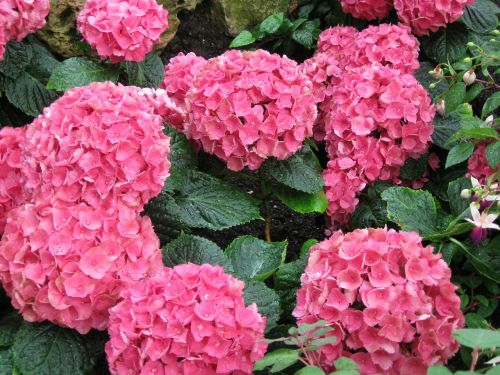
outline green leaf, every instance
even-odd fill
[[[439,366],[435,365],[428,368],[427,373],[427,375],[453,375],[453,374],[449,369],[444,366]]]
[[[445,103],[446,113],[453,112],[459,105],[463,103],[465,97],[466,91],[466,85],[462,82],[458,82],[451,87],[443,96]]]
[[[190,170],[182,170],[175,174],[173,172],[166,184],[166,190],[153,201],[154,209],[162,211],[165,215],[169,215],[188,226],[198,228],[205,228],[213,230],[221,230],[249,222],[256,219],[261,219],[259,208],[259,201],[231,184],[201,172]]]
[[[246,306],[256,302],[259,313],[267,317],[266,328],[266,332],[267,332],[276,326],[281,314],[281,310],[279,297],[274,290],[266,286],[266,284],[260,281],[252,281],[254,280],[245,282],[244,295],[243,295]]]
[[[11,105],[5,97],[0,97],[0,128],[3,126],[10,126],[17,127],[26,125],[32,121],[32,117],[28,116],[18,109]]]
[[[51,375],[84,374],[88,373],[93,367],[95,360],[92,354],[92,350],[83,337],[73,330],[62,328],[48,323],[36,324],[32,324],[24,323],[16,335],[12,350],[15,367],[23,374]]]
[[[168,158],[173,168],[184,169],[192,169],[196,168],[197,164],[197,154],[183,133],[180,132],[170,126],[165,126],[164,131],[165,134],[170,137],[170,153]]]
[[[446,169],[452,166],[460,163],[466,160],[471,156],[474,151],[474,147],[471,143],[466,142],[460,143],[451,148],[448,154],[445,166]]]
[[[323,213],[325,212],[328,206],[328,201],[324,192],[320,191],[313,194],[309,194],[282,186],[278,186],[274,188],[274,192],[279,199],[288,207],[297,212],[305,214],[314,212]]]
[[[357,363],[351,359],[346,357],[341,357],[334,361],[334,365],[337,370],[359,370],[359,367]]]
[[[79,57],[74,57],[63,61],[53,72],[47,85],[47,89],[50,89],[58,91],[65,91],[74,87],[84,86],[94,82],[99,82],[108,81],[117,82],[119,74],[119,71],[115,67],[102,64]]]
[[[473,101],[483,90],[484,88],[483,84],[479,83],[476,83],[468,89],[466,93],[464,98],[464,102],[469,103]]]
[[[317,239],[313,238],[306,240],[302,245],[300,249],[300,255],[308,254],[310,248],[315,245],[319,242]]]
[[[256,41],[256,39],[252,34],[252,33],[246,30],[242,31],[240,34],[234,38],[229,47],[230,48],[238,48],[244,46],[250,45]]]
[[[434,88],[430,88],[430,85],[438,81],[432,77],[429,72],[435,69],[435,64],[428,61],[422,61],[419,68],[415,72],[415,77],[423,87],[427,90],[431,97],[435,97],[446,90],[448,86],[445,80],[440,80]]]
[[[282,24],[284,20],[284,13],[280,12],[272,15],[268,17],[263,21],[261,23],[259,27],[260,31],[270,35],[274,34],[279,29]]]
[[[18,78],[8,83],[5,89],[6,96],[10,103],[27,115],[35,117],[41,114],[44,108],[50,105],[58,96],[55,92],[47,90],[42,83],[37,80],[27,72],[22,72]]]
[[[29,65],[26,69],[27,72],[43,84],[46,85],[53,71],[61,64],[51,52],[40,42],[36,38],[29,36],[28,38],[33,49],[33,56]]]
[[[472,328],[487,329],[489,325],[485,318],[480,315],[476,313],[469,313],[465,315],[466,321],[466,325],[468,328]]]
[[[147,56],[145,60],[140,62],[125,62],[121,64],[127,76],[128,84],[140,87],[150,87],[155,88],[160,85],[164,78],[164,65],[161,59],[157,53],[152,53]]]
[[[494,29],[497,25],[498,19],[496,15],[498,12],[498,8],[495,4],[488,0],[476,0],[475,2],[465,8],[462,20],[468,28],[476,32],[481,33],[485,33]]]
[[[466,45],[468,41],[468,33],[466,28],[463,24],[457,23],[453,23],[444,28],[439,29],[437,32],[432,34],[424,43],[424,48],[427,56],[436,61],[441,63],[454,62],[462,58],[465,54],[467,48]]]
[[[12,40],[6,45],[5,52],[3,58],[0,62],[0,73],[2,73],[7,77],[14,79],[18,78],[21,74],[28,66],[30,64],[33,57],[33,50],[32,46],[27,43],[23,42],[19,42]]]
[[[15,335],[21,324],[23,320],[21,316],[16,313],[10,313],[0,319],[0,348],[7,347],[11,346],[14,340]]]
[[[13,363],[11,351],[7,349],[0,349],[0,375],[13,375]]]
[[[290,315],[296,304],[296,290],[301,286],[300,278],[305,269],[308,257],[308,252],[293,262],[286,263],[280,266],[274,276],[274,289],[278,294],[280,298],[282,307],[287,315]]]
[[[408,158],[403,166],[400,171],[400,178],[409,181],[413,181],[421,177],[427,169],[428,165],[429,154],[427,153],[418,159]]]
[[[464,253],[477,271],[484,276],[500,284],[500,254],[498,254],[498,250],[500,247],[500,236],[498,236],[493,239],[473,249],[471,249],[466,245],[462,243],[460,248]]]
[[[453,138],[458,139],[463,137],[478,140],[487,140],[493,138],[498,140],[498,134],[496,130],[490,127],[484,127],[480,128],[474,128],[462,129],[457,132]]]
[[[300,335],[304,335],[308,333],[309,332],[317,330],[318,328],[322,328],[326,326],[328,323],[324,320],[319,320],[313,323],[302,323],[298,325],[297,331]]]
[[[465,115],[459,108],[455,111],[444,116],[434,116],[434,132],[432,136],[433,143],[440,147],[444,149],[449,150],[453,145],[452,143],[448,143],[448,140],[457,132],[461,129],[461,124],[463,119]]]
[[[492,168],[497,168],[497,167],[500,162],[500,141],[496,141],[496,142],[489,144],[486,148],[486,157],[489,164]]]
[[[495,331],[483,329],[460,329],[453,332],[454,338],[461,344],[470,348],[479,349],[489,349],[497,347],[500,347],[500,331]]]
[[[306,366],[296,372],[295,371],[295,375],[323,375],[325,374],[319,367],[315,366]]]
[[[436,205],[433,197],[429,192],[422,190],[414,190],[404,187],[391,187],[382,192],[382,199],[387,202],[388,219],[401,226],[404,231],[416,231],[424,236],[432,234],[436,232],[437,216]]]
[[[299,44],[308,49],[312,48],[319,36],[320,31],[315,21],[307,21],[302,24],[298,29],[292,32],[292,39]]]
[[[469,206],[470,202],[470,198],[462,198],[461,195],[462,190],[466,189],[470,189],[472,186],[470,180],[464,177],[462,177],[449,183],[448,186],[447,193],[452,214],[457,216],[466,210]]]
[[[485,118],[491,113],[497,109],[500,105],[500,91],[497,91],[491,95],[485,102],[483,106],[482,111],[481,118]]]
[[[250,279],[263,281],[274,273],[274,272],[285,260],[287,241],[270,243],[251,236],[242,236],[235,239],[227,248],[225,252],[226,257],[229,258],[233,267],[235,276],[246,281]]]
[[[324,183],[322,177],[322,168],[316,156],[309,146],[305,145],[304,147],[289,159],[282,161],[275,159],[269,160],[266,166],[270,174],[279,182],[293,189],[308,193],[315,193],[322,190]]]
[[[284,349],[278,349],[266,354],[264,357],[255,364],[254,369],[255,371],[259,371],[264,369],[267,367],[271,367],[270,372],[273,373],[278,372],[285,369],[289,367],[295,363],[299,360],[299,354],[298,350],[288,349],[282,348]]]
[[[386,226],[387,214],[387,206],[386,202],[380,199],[375,200],[370,200],[364,201],[357,207],[350,220],[351,225],[356,228],[365,228],[369,227],[380,228]]]
[[[205,264],[218,265],[223,266],[226,272],[232,273],[233,271],[230,261],[224,254],[223,250],[221,249],[214,243],[205,238],[191,235],[181,234],[178,238],[172,241],[162,248],[163,260],[166,267],[173,267],[180,264],[192,263],[200,265]]]

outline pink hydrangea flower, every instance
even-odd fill
[[[154,0],[87,0],[77,19],[78,29],[86,41],[96,50],[102,59],[109,58],[111,62],[132,61],[140,62],[145,59],[146,55],[152,51],[154,45],[159,39],[161,35],[168,27],[168,11]]]
[[[351,358],[359,364],[362,374],[407,374],[424,375],[428,366],[445,363],[459,348],[451,332],[464,326],[464,320],[455,286],[450,282],[451,270],[438,253],[434,255],[432,246],[424,247],[418,234],[414,232],[398,232],[393,229],[359,229],[346,234],[339,231],[329,238],[311,248],[307,267],[301,278],[301,287],[297,293],[297,305],[293,313],[300,323],[311,323],[324,319],[334,330],[326,335],[336,335],[336,343],[326,345],[316,352],[320,364],[329,371],[334,360],[343,355]]]
[[[188,137],[200,143],[205,151],[225,160],[229,169],[237,172],[247,166],[251,169],[258,169],[265,159],[272,157],[282,160],[288,158],[301,148],[304,140],[312,135],[312,129],[316,116],[316,107],[312,91],[312,84],[308,77],[299,70],[297,63],[287,58],[262,50],[242,52],[235,50],[230,50],[208,62],[195,79],[188,93],[188,108],[190,120],[185,132]]]
[[[425,89],[411,75],[402,73],[398,70],[375,63],[354,69],[344,75],[342,82],[331,96],[331,111],[325,115],[325,122],[327,149],[330,160],[336,160],[340,168],[348,172],[353,170],[355,177],[370,183],[379,179],[389,180],[397,177],[406,159],[411,157],[416,159],[426,151],[433,131],[432,121],[435,110]],[[326,190],[336,187],[333,179],[333,186],[326,185]],[[329,212],[333,214],[336,206],[331,205]],[[357,191],[354,187],[352,191]]]
[[[5,49],[5,45],[11,40],[21,41],[29,34],[41,29],[45,24],[45,19],[50,10],[50,0],[2,0],[0,3],[0,60],[2,60]]]
[[[162,257],[158,239],[149,218],[140,216],[133,210],[121,204],[115,210],[103,208],[97,210],[84,203],[60,201],[54,206],[48,205],[41,200],[30,204],[24,204],[10,211],[7,218],[7,223],[0,245],[0,280],[14,307],[30,322],[45,320],[67,327],[73,328],[84,334],[93,328],[103,330],[107,328],[109,315],[107,310],[119,301],[120,291],[126,283],[135,282],[156,273],[162,266]]]
[[[98,210],[114,207],[120,202],[138,211],[152,198],[159,194],[169,173],[169,138],[163,134],[162,116],[156,112],[165,112],[170,102],[165,93],[156,97],[154,90],[123,86],[107,82],[92,84],[88,86],[71,89],[47,108],[26,130],[25,159],[26,188],[35,195],[45,197],[50,201],[83,202]]]
[[[340,0],[342,8],[345,13],[349,13],[356,18],[364,19],[369,20],[380,19],[388,17],[391,9],[393,8],[393,0]]]
[[[476,0],[445,0],[437,2],[433,0],[394,0],[394,6],[397,11],[398,17],[400,21],[410,26],[415,34],[419,36],[426,35],[430,32],[435,32],[440,28],[459,19],[462,15],[465,7],[472,4]]]
[[[187,54],[179,53],[177,56],[173,57],[165,67],[165,74],[164,79],[159,88],[165,89],[168,95],[178,107],[185,111],[186,111],[186,96],[193,83],[194,79],[206,64],[207,60],[204,58],[196,55],[192,52]],[[178,130],[183,131],[184,129],[184,124],[187,120],[187,118],[175,119],[168,119]]]
[[[256,361],[262,358],[267,348],[267,344],[263,342],[266,319],[259,314],[255,303],[246,307],[242,298],[244,282],[224,273],[222,267],[205,264],[201,266],[189,263],[172,268],[165,268],[153,277],[137,282],[122,291],[123,300],[110,310],[109,341],[106,345],[106,352],[111,373],[121,375],[146,374],[153,373],[153,368],[159,374],[209,375],[214,374],[252,374],[253,366]]]
[[[496,168],[492,168],[489,164],[486,157],[486,143],[480,143],[474,152],[468,160],[468,166],[466,175],[468,178],[473,177],[477,179],[481,184],[485,184],[489,176],[496,172],[498,173],[500,170],[500,165]]]
[[[329,56],[333,56],[336,60],[338,65],[342,69],[351,64],[352,60],[351,56],[355,52],[354,45],[355,39],[357,38],[358,32],[354,27],[340,26],[337,26],[328,28],[321,32],[317,44],[317,50],[315,54],[327,53]]]
[[[3,231],[6,221],[7,213],[13,208],[24,202],[27,198],[25,192],[23,180],[22,149],[22,145],[24,141],[25,132],[25,128],[17,128],[5,127],[0,130],[0,237]]]

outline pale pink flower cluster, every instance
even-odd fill
[[[165,89],[168,95],[174,102],[174,103],[186,113],[187,108],[186,99],[187,93],[191,87],[195,78],[207,63],[206,59],[191,52],[187,54],[180,53],[176,56],[170,59],[169,63],[164,68],[165,73],[163,82],[161,83],[160,88]],[[185,117],[180,119],[167,119],[180,131],[184,131],[184,124],[188,119]]]
[[[214,154],[226,162],[229,170],[238,171],[246,167],[257,170],[265,159],[272,157],[282,160],[288,158],[301,148],[305,139],[311,136],[317,110],[312,92],[312,84],[308,77],[300,71],[297,63],[287,58],[262,50],[241,52],[236,50],[230,50],[218,57],[209,60],[195,78],[187,96],[189,120],[185,125],[184,131],[187,137],[199,143],[207,153]]]
[[[168,160],[169,148],[169,138],[163,134],[162,117],[156,113],[155,101],[136,87],[104,82],[68,90],[63,97],[51,104],[26,130],[25,159],[26,188],[34,191],[34,195],[44,196],[51,200],[61,200],[67,202],[83,201],[98,211],[104,207],[113,208],[121,202],[139,212],[149,200],[159,194],[169,173],[170,164]]]
[[[381,19],[388,17],[390,12],[393,7],[393,0],[340,0],[342,8],[345,13],[349,13],[356,18],[364,19],[368,20]]]
[[[109,58],[111,62],[132,61],[140,62],[145,59],[146,55],[152,51],[154,45],[159,39],[161,35],[168,27],[168,11],[154,0],[87,0],[77,19],[78,30],[86,41],[94,48],[102,59]]]
[[[105,82],[72,89],[45,109],[43,114],[26,127],[25,139],[21,147],[22,184],[26,203],[10,211],[0,246],[0,280],[15,306],[28,321],[48,320],[86,334],[91,328],[106,329],[108,322],[108,309],[118,303],[121,288],[128,282],[136,281],[155,273],[163,266],[158,240],[149,219],[139,215],[146,203],[160,192],[169,172],[169,138],[163,134],[162,117],[173,104],[164,93]]]
[[[5,50],[5,45],[11,40],[21,41],[29,34],[38,30],[44,26],[46,17],[50,10],[50,0],[0,0],[0,60],[2,60]]]
[[[412,74],[419,66],[418,58],[419,42],[411,33],[410,29],[404,25],[382,24],[378,26],[371,26],[360,32],[351,27],[335,27],[324,30],[320,35],[318,42],[318,49],[314,56],[304,62],[301,66],[301,70],[308,75],[313,83],[313,91],[318,107],[318,119],[314,129],[314,139],[318,141],[323,140],[325,135],[325,124],[326,118],[336,105],[330,99],[344,78],[347,71],[376,62],[400,70],[405,73]]]
[[[153,277],[138,282],[122,292],[123,300],[110,310],[109,341],[106,345],[106,352],[111,373],[120,375],[149,374],[182,374],[187,375],[210,374],[252,374],[254,363],[263,357],[268,345],[263,342],[266,319],[259,314],[255,303],[246,308],[242,298],[244,282],[224,273],[222,267],[205,264],[201,266],[189,263],[172,268],[165,268]]]
[[[6,221],[6,215],[11,209],[21,204],[26,200],[25,193],[23,186],[22,157],[22,145],[24,141],[25,132],[25,128],[17,128],[5,127],[0,130],[0,237],[3,232]]]
[[[486,151],[487,143],[480,143],[477,147],[473,154],[472,154],[468,160],[468,163],[466,177],[473,177],[477,179],[481,184],[485,184],[489,176],[496,172],[497,174],[500,170],[500,165],[496,168],[492,168],[489,164],[486,157]]]
[[[324,175],[326,194],[331,198],[328,212],[335,224],[345,224],[357,205],[357,199],[351,199],[353,194],[341,195],[342,202],[336,202],[334,198],[339,194],[335,190],[344,189],[354,192],[360,191],[365,186],[358,179],[368,183],[378,180],[390,180],[398,177],[400,169],[408,157],[417,158],[426,152],[433,130],[432,120],[434,115],[434,108],[426,91],[412,75],[402,73],[398,70],[375,63],[345,73],[344,78],[331,97],[334,104],[325,119],[327,150],[331,162]],[[342,172],[350,174],[351,178],[338,180],[330,177]],[[356,181],[351,190],[346,181]]]
[[[326,336],[337,336],[335,343],[325,345],[311,354],[325,369],[330,369],[334,360],[341,356],[349,357],[358,363],[362,374],[407,374],[424,375],[428,366],[445,363],[459,348],[451,332],[464,326],[464,320],[455,286],[450,281],[451,271],[439,254],[434,254],[431,246],[422,247],[422,238],[415,232],[398,232],[391,229],[357,229],[350,233],[335,232],[330,238],[312,247],[305,272],[301,277],[301,287],[297,293],[297,306],[293,313],[299,323],[311,323],[324,319],[334,330]]]
[[[108,309],[119,301],[120,291],[126,284],[154,274],[163,266],[159,242],[149,218],[140,216],[132,209],[119,205],[115,211],[102,209],[98,211],[89,205],[81,202],[61,202],[53,206],[36,200],[34,204],[24,204],[10,211],[7,217],[7,223],[0,245],[0,279],[15,308],[30,322],[48,320],[63,326],[73,328],[84,334],[93,328],[101,330],[108,328]]]
[[[429,32],[435,32],[440,28],[459,19],[462,15],[465,7],[475,2],[475,0],[443,0],[439,1],[431,0],[394,0],[394,6],[397,11],[399,20],[410,26],[415,34],[420,36],[429,34]]]

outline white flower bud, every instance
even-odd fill
[[[438,65],[435,69],[429,72],[430,75],[437,79],[442,79],[443,77],[443,71]]]
[[[494,123],[494,117],[493,115],[489,115],[485,120],[486,124],[492,126]]]
[[[474,83],[476,79],[476,75],[474,71],[471,69],[464,73],[463,80],[466,85],[470,85]]]
[[[466,198],[471,198],[471,190],[469,189],[463,189],[460,194],[461,198],[468,199]]]
[[[439,99],[436,105],[436,109],[439,115],[443,116],[445,115],[445,100],[443,99]]]

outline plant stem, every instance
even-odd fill
[[[479,353],[479,349],[477,348],[473,350],[472,355],[472,359],[470,369],[471,372],[475,371],[476,366],[478,361]]]
[[[258,173],[260,182],[260,188],[262,196],[265,222],[265,239],[267,242],[271,242],[271,212],[269,198],[270,194],[270,190],[266,183],[265,176],[260,168]]]
[[[271,220],[270,216],[266,215],[265,220],[265,238],[267,242],[271,242],[271,230],[270,228]],[[267,202],[266,203],[267,205]]]

